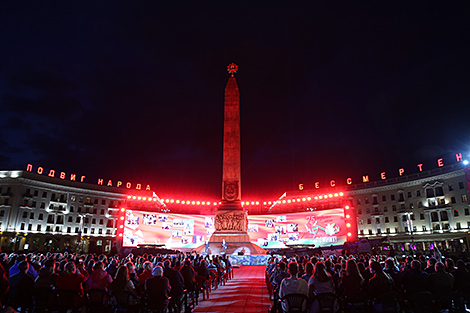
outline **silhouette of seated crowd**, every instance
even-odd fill
[[[318,254],[312,257],[306,256],[295,256],[289,259],[285,257],[280,258],[272,256],[266,268],[266,283],[274,302],[271,312],[377,312],[470,312],[470,279],[469,264],[460,259],[456,262],[451,258],[442,259],[428,258],[422,255],[417,258],[407,257],[400,262],[396,257],[376,256],[368,254],[337,256],[333,255],[325,257]]]
[[[205,300],[212,288],[222,283],[234,275],[230,262],[225,256],[208,256],[181,253],[170,256],[145,254],[141,256],[128,255],[122,259],[119,255],[111,256],[90,254],[84,255],[65,253],[31,254],[23,255],[13,254],[9,255],[2,253],[0,257],[0,304],[2,308],[8,308],[23,312],[62,312],[86,310],[90,312],[105,312],[111,310],[118,312],[190,312],[198,302],[200,292]]]

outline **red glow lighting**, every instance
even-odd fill
[[[120,220],[124,220],[124,216],[122,216],[121,215]]]
[[[346,227],[351,227],[351,225],[352,224],[348,223],[347,222]]]
[[[345,209],[349,209],[350,207],[349,206],[345,206]]]
[[[121,208],[120,212],[121,210],[121,212],[125,212],[126,209],[125,208]]]
[[[131,196],[129,195],[128,194],[127,199],[131,199]]]
[[[347,235],[349,237],[353,236],[352,235],[351,232],[348,232]]]
[[[349,213],[348,215],[347,213],[346,218],[349,219],[350,217]]]
[[[138,198],[135,196],[133,196],[132,199],[135,200]]]
[[[122,237],[124,235],[121,233],[120,232],[119,237]]]

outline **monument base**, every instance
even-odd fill
[[[211,237],[209,241],[209,247],[211,254],[220,254],[224,253],[223,244],[224,239],[226,244],[225,254],[230,255],[245,255],[262,254],[266,254],[266,250],[263,249],[257,245],[252,243],[249,236],[247,232],[239,231],[228,230],[224,231],[219,230],[214,232]],[[199,253],[205,253],[205,247],[204,245],[198,249]]]

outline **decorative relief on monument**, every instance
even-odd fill
[[[224,199],[228,201],[233,201],[238,200],[238,181],[234,181],[236,182],[224,182]]]
[[[218,232],[220,230],[225,231],[229,230],[230,231],[245,231],[246,233],[248,223],[247,214],[243,211],[228,211],[226,212],[220,211],[216,213],[214,223],[215,228]]]

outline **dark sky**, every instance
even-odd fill
[[[148,183],[162,197],[187,196],[219,199],[221,190],[224,88],[229,76],[225,67],[233,61],[239,65],[237,79],[241,96],[242,159],[242,193],[245,198],[278,198],[285,190],[295,190],[300,182],[311,188],[314,182],[335,179],[342,182],[349,176],[357,183],[365,173],[379,181],[381,171],[387,171],[389,177],[397,176],[397,168],[404,167],[407,173],[416,172],[416,164],[424,163],[428,169],[435,168],[436,158],[470,152],[470,12],[468,2],[396,1],[275,1],[265,2],[211,1],[0,1],[0,169],[25,169],[28,163],[67,172],[86,175],[92,183],[98,178]]]

